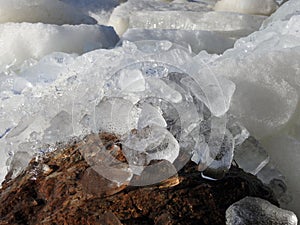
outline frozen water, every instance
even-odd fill
[[[53,52],[61,52],[81,54],[98,48],[113,48],[118,41],[118,37],[111,27],[96,25],[78,25],[74,26],[70,25],[65,25],[61,26],[39,23],[35,24],[25,23],[6,23],[0,25],[0,71],[6,71],[4,70],[15,66],[19,67],[25,60],[31,58],[36,59],[40,59],[41,57]]]
[[[209,53],[215,53],[219,54],[224,52],[227,49],[233,47],[234,41],[232,38],[227,38],[220,34],[216,32],[211,31],[193,30],[188,30],[166,29],[144,29],[134,28],[132,29],[128,29],[122,36],[122,40],[128,40],[134,42],[144,40],[167,40],[182,46],[186,48],[191,48],[194,53],[198,54],[200,51],[205,50]]]
[[[139,175],[145,166],[146,166],[153,160],[166,160],[173,163],[177,157],[179,153],[179,145],[177,141],[174,137],[169,131],[164,128],[156,126],[150,126],[136,131],[132,131],[122,142],[123,150],[127,160],[132,169],[134,173]]]
[[[145,1],[129,0],[129,1],[115,8],[111,16],[108,24],[114,27],[117,33],[121,35],[129,28],[158,29],[173,29],[199,31],[203,30],[210,31],[219,31],[224,37],[233,37],[235,38],[249,34],[254,31],[257,30],[265,18],[264,16],[257,16],[241,14],[237,14],[222,12],[217,12],[211,11],[216,1],[187,2],[181,3],[171,2],[173,3],[168,3],[156,1]],[[200,35],[196,31],[194,35]]]
[[[158,108],[147,103],[143,103],[141,107],[142,108],[138,123],[138,129],[140,129],[144,128],[148,126],[152,126],[167,127],[167,124],[163,116],[162,117],[162,113],[161,109]]]
[[[98,130],[112,133],[121,134],[121,135],[126,133],[133,129],[137,128],[138,118],[138,110],[130,101],[120,98],[110,98],[106,99],[104,98],[95,108],[95,115],[94,122],[95,120],[96,131]]]
[[[192,30],[203,30],[219,32],[225,36],[229,37],[233,37],[244,36],[258,29],[265,18],[264,16],[257,16],[242,14],[234,14],[226,12],[196,12],[188,11],[184,12],[176,11],[141,11],[133,14],[129,17],[128,28],[161,29],[169,29]],[[117,33],[119,31],[116,29]]]
[[[256,139],[250,136],[250,137],[240,145],[235,148],[234,155],[234,159],[235,161],[238,165],[240,167],[245,171],[252,174],[256,175],[269,161],[269,157],[267,153],[262,147]]]
[[[229,225],[255,224],[260,225],[270,224],[279,225],[297,225],[298,221],[297,217],[293,212],[279,208],[265,200],[258,198],[251,197],[247,197],[230,206],[226,211],[226,224]]]
[[[282,1],[285,2],[277,11],[263,22],[262,28],[266,28],[269,24],[278,21],[286,21],[292,19],[290,18],[296,15],[299,15],[300,2],[296,0],[290,0],[286,1]]]
[[[98,146],[94,152],[87,152],[86,158],[96,172],[121,184],[129,182],[133,173],[141,175],[140,181],[150,184],[156,179],[149,179],[149,173],[162,173],[157,163],[167,170],[167,178],[175,173],[186,163],[178,155],[186,155],[199,165],[199,170],[211,178],[220,178],[231,165],[234,147],[236,152],[235,159],[245,170],[257,175],[276,192],[284,203],[286,189],[283,174],[287,177],[287,184],[296,197],[289,207],[299,212],[298,201],[298,144],[300,137],[300,129],[298,100],[300,92],[299,67],[300,50],[298,0],[291,0],[286,3],[266,21],[258,32],[251,33],[258,29],[265,18],[274,8],[273,1],[268,0],[258,7],[257,0],[252,1],[250,7],[247,0],[235,1],[242,4],[242,8],[231,7],[227,10],[241,13],[212,11],[216,0],[187,1],[131,0],[119,5],[119,1],[70,0],[56,1],[0,1],[0,50],[0,128],[1,180],[10,166],[13,177],[22,169],[34,153],[42,152],[59,141],[65,142],[73,136],[83,136],[91,132],[106,131],[122,136],[128,163],[121,163]],[[283,171],[281,176],[268,162],[268,155],[254,142],[249,143],[249,133],[261,141],[277,167]],[[96,23],[92,16],[100,23],[105,23],[113,9],[109,22],[120,35],[126,31],[117,48],[118,37],[111,27],[85,24]],[[228,50],[240,36],[252,34],[237,41],[232,49]],[[222,0],[217,5],[224,4],[228,6],[227,0]]]
[[[57,0],[47,1],[49,0],[0,0],[0,23],[15,22],[20,22],[39,23],[37,22],[52,24],[56,24],[60,25],[65,24],[95,24],[96,20],[83,13],[78,9],[76,9],[70,5],[66,4],[61,1]]]
[[[269,15],[271,14],[277,9],[278,5],[277,5],[275,0],[262,0],[264,1],[258,0],[221,0],[216,3],[214,10],[219,11],[226,11],[242,13],[248,14],[265,15]]]

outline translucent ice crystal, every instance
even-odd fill
[[[142,167],[146,166],[153,160],[162,160],[164,159],[172,163],[173,163],[178,156],[179,152],[179,145],[177,141],[174,137],[169,131],[164,128],[155,126],[150,126],[152,127],[147,127],[141,130],[134,131],[127,137],[122,141],[123,150],[129,164],[133,166],[133,173],[140,174],[139,170],[136,171],[136,167]]]

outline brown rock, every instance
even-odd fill
[[[212,181],[204,180],[192,162],[188,163],[179,173],[168,180],[155,185],[141,187],[127,186],[126,183],[120,186],[112,181],[108,180],[95,171],[95,165],[90,165],[83,156],[81,149],[105,147],[109,153],[114,145],[118,145],[118,137],[108,134],[101,134],[100,136],[92,135],[80,142],[71,144],[46,155],[38,160],[32,160],[26,170],[13,180],[5,180],[0,191],[0,224],[25,224],[40,225],[67,224],[78,225],[87,224],[116,225],[121,224],[125,225],[162,224],[166,225],[225,224],[225,211],[233,203],[247,196],[253,196],[263,198],[277,205],[272,192],[253,176],[245,173],[240,169],[233,167],[223,179],[218,181]],[[119,149],[113,147],[116,151],[110,154],[121,162],[123,167],[125,162]],[[170,170],[170,165],[165,164],[165,171]],[[100,139],[101,144],[97,143]]]

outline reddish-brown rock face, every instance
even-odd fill
[[[197,224],[225,224],[225,210],[233,203],[248,195],[264,198],[276,204],[271,191],[264,186],[253,176],[245,173],[239,169],[233,167],[223,180],[215,181],[209,181],[202,179],[200,173],[196,170],[196,166],[191,162],[184,167],[179,173],[168,180],[155,185],[142,187],[134,187],[125,183],[120,185],[101,176],[85,159],[82,154],[81,148],[92,147],[91,143],[96,144],[95,140],[101,140],[101,144],[117,159],[123,163],[126,162],[121,150],[114,146],[117,142],[117,137],[109,134],[102,134],[98,136],[92,135],[77,143],[72,144],[48,154],[37,160],[33,159],[25,171],[13,180],[5,180],[0,191],[0,224],[52,224],[70,224],[74,225],[91,224],[111,225],[126,224],[152,224],[163,225],[184,224],[188,225]]]

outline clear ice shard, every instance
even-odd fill
[[[138,115],[139,111],[132,102],[122,98],[104,98],[96,105],[95,110],[94,118],[93,118],[95,125],[95,131],[103,131],[122,135],[129,132],[133,129],[137,128],[138,119]]]
[[[71,114],[65,111],[61,111],[50,121],[50,125],[49,127],[45,129],[43,138],[44,142],[49,144],[52,143],[60,142],[72,137],[73,133],[72,118]]]
[[[267,201],[259,198],[251,197],[245,197],[245,198],[231,205],[226,211],[226,225],[264,225],[268,224],[277,225],[297,225],[298,221],[297,216],[293,212],[279,208]]]
[[[236,147],[234,151],[234,159],[235,161],[238,165],[240,167],[245,171],[252,174],[256,175],[269,161],[269,155],[261,145],[254,137],[250,136],[241,144]]]
[[[171,133],[166,129],[161,127],[155,126],[151,126],[138,130],[134,130],[127,136],[121,141],[124,153],[127,160],[132,169],[134,174],[140,174],[145,166],[146,166],[153,160],[166,160],[173,163],[179,154],[179,145],[177,141]]]
[[[140,129],[144,128],[148,126],[152,126],[167,127],[167,124],[163,116],[162,117],[162,112],[159,108],[155,107],[150,104],[146,103],[143,103],[141,107],[142,108],[140,116],[138,122],[138,129]]]

